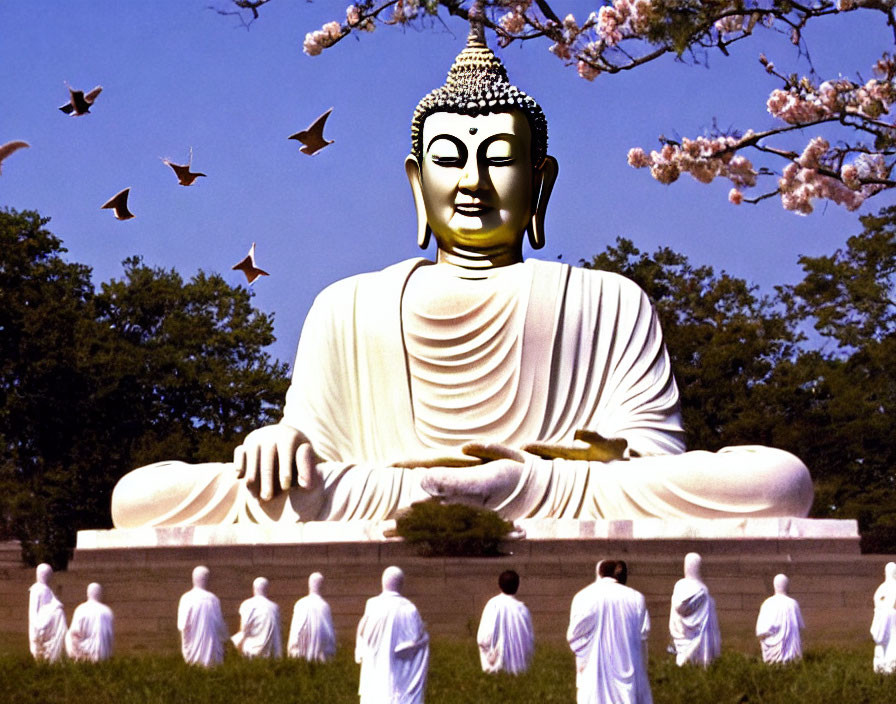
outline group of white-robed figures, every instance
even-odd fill
[[[192,573],[193,588],[181,597],[178,608],[177,626],[182,638],[182,654],[187,663],[210,667],[223,661],[228,632],[218,597],[208,589],[210,570],[204,566],[197,566]],[[336,653],[336,640],[330,607],[321,594],[324,578],[319,572],[313,572],[308,579],[308,594],[295,602],[287,644],[287,655],[317,662],[326,662]],[[240,653],[247,657],[282,657],[283,651],[279,606],[268,597],[269,581],[262,576],[253,581],[253,595],[239,606],[240,630],[229,639]]]

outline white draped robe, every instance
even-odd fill
[[[312,491],[294,489],[262,504],[235,476],[231,465],[209,464],[186,469],[182,463],[159,463],[134,471],[120,481],[113,496],[113,518],[117,527],[153,526],[242,521],[265,523],[319,520],[381,520],[427,496],[416,473],[395,464],[458,453],[467,441],[498,442],[518,449],[531,442],[573,444],[575,431],[586,428],[608,438],[624,438],[636,459],[605,463],[529,457],[512,494],[487,504],[507,518],[699,518],[806,515],[812,500],[811,480],[803,463],[787,452],[761,447],[727,448],[718,453],[684,451],[678,394],[657,318],[644,292],[632,281],[611,273],[534,260],[495,269],[486,280],[465,281],[453,266],[416,259],[336,282],[318,295],[304,323],[282,421],[305,434],[322,462],[318,466],[322,479]]]
[[[228,633],[218,597],[205,589],[195,587],[182,595],[178,606],[177,625],[182,637],[182,653],[185,661],[189,664],[197,664],[207,667],[219,664],[224,660],[224,645],[228,639]]]
[[[280,619],[280,611],[278,605],[263,595],[256,595],[243,601],[239,608],[240,620],[240,631],[232,637],[232,641],[239,652],[248,657],[255,657],[278,658],[282,656],[282,643]]]
[[[354,659],[361,665],[359,688],[360,704],[423,704],[429,661],[429,637],[419,613],[413,603],[396,592],[384,591],[379,595],[367,600],[363,616],[358,626]]]
[[[534,650],[534,632],[530,613],[525,604],[511,595],[501,593],[490,599],[484,607],[477,634],[482,670],[491,673],[503,671],[513,674],[520,674],[528,669]]]
[[[305,659],[312,662],[325,662],[334,656],[336,649],[335,631],[329,604],[318,594],[311,593],[295,602],[290,628],[288,642],[288,653],[290,657]]]
[[[676,651],[676,661],[679,666],[689,663],[698,665],[707,666],[721,653],[721,637],[714,599],[703,582],[693,578],[686,577],[677,581],[674,587],[671,602],[669,629]]]
[[[873,599],[874,611],[870,632],[875,644],[873,659],[873,668],[875,672],[890,674],[896,671],[896,580],[888,579],[877,588]]]
[[[63,654],[67,627],[63,605],[55,596],[49,586],[40,582],[36,582],[29,588],[29,640],[30,650],[35,659],[50,662],[57,662]]]
[[[112,653],[114,638],[114,616],[110,607],[98,601],[89,600],[76,607],[65,640],[67,654],[71,659],[96,662],[108,659]]]
[[[643,595],[609,577],[604,577],[578,592],[572,601],[567,640],[576,657],[577,704],[652,704],[652,696],[647,675],[646,642],[651,626]]]
[[[767,598],[761,606],[756,623],[756,634],[759,639],[764,663],[784,663],[801,659],[802,655],[801,640],[801,630],[805,627],[798,602],[787,594],[776,594]]]

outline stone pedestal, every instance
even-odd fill
[[[251,594],[252,579],[263,575],[271,581],[270,596],[280,604],[286,634],[294,601],[305,594],[308,573],[319,570],[325,575],[324,596],[331,602],[340,647],[353,647],[354,632],[366,598],[378,593],[381,571],[390,564],[400,565],[406,573],[406,593],[418,606],[434,638],[470,639],[471,649],[483,604],[497,592],[497,576],[503,569],[516,569],[522,578],[519,596],[531,608],[538,641],[563,644],[571,597],[594,578],[595,561],[605,557],[625,559],[629,566],[629,584],[646,595],[653,626],[649,648],[661,658],[669,641],[667,627],[670,595],[687,551],[698,551],[704,556],[703,575],[718,604],[724,647],[759,654],[753,630],[761,601],[772,593],[772,577],[782,571],[791,577],[791,594],[801,602],[807,626],[805,646],[868,644],[872,593],[883,578],[883,567],[890,557],[860,555],[856,522],[797,519],[728,519],[724,521],[521,522],[528,538],[504,543],[507,555],[496,558],[422,558],[400,540],[382,538],[383,525],[340,526],[342,540],[331,523],[266,529],[258,526],[82,532],[69,570],[54,575],[54,587],[69,616],[90,581],[99,581],[116,616],[116,652],[177,652],[176,609],[179,596],[190,587],[190,572],[197,563],[211,568],[210,589],[219,595],[231,632],[238,630],[237,605]],[[33,580],[33,570],[0,570],[0,650],[26,650],[27,588]]]

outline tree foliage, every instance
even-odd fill
[[[800,258],[805,278],[796,285],[778,287],[772,295],[761,295],[743,280],[690,264],[687,258],[664,247],[649,255],[640,251],[628,240],[620,239],[584,266],[620,272],[639,283],[655,303],[679,385],[688,444],[691,448],[716,450],[726,445],[759,443],[786,449],[801,457],[811,470],[816,487],[815,516],[858,518],[863,531],[896,525],[896,351],[896,206],[860,219],[865,231],[848,239],[847,246],[828,256]],[[817,334],[808,339],[803,331],[814,327]]]
[[[200,272],[185,283],[177,272],[147,267],[136,257],[125,261],[123,278],[94,289],[88,266],[64,261],[62,242],[44,227],[49,221],[36,213],[0,210],[0,516],[2,533],[21,539],[26,559],[63,565],[78,529],[108,527],[111,490],[122,474],[142,464],[170,457],[192,461],[227,460],[242,434],[271,420],[287,386],[286,366],[272,361],[262,349],[274,340],[271,318],[253,309],[248,291],[227,285],[221,277]]]
[[[737,204],[779,196],[784,208],[802,214],[811,213],[817,199],[826,199],[853,210],[878,193],[896,186],[891,174],[896,158],[896,125],[890,111],[896,99],[896,61],[890,41],[880,48],[880,59],[872,66],[842,66],[837,76],[819,77],[811,64],[803,30],[812,22],[852,12],[871,14],[890,29],[896,45],[896,4],[883,0],[708,0],[606,0],[585,17],[563,16],[559,5],[551,0],[359,0],[321,28],[307,33],[303,50],[312,57],[353,34],[372,32],[378,25],[440,26],[440,14],[477,20],[493,31],[502,47],[517,42],[540,44],[587,80],[632,70],[667,56],[703,64],[712,53],[728,54],[728,46],[766,32],[783,36],[785,44],[796,45],[803,60],[801,71],[781,71],[766,55],[758,54],[757,70],[769,74],[778,86],[770,93],[766,107],[777,123],[769,129],[713,129],[706,134],[679,140],[661,138],[661,148],[647,152],[638,146],[628,152],[630,166],[649,169],[654,178],[669,185],[686,172],[705,184],[722,177],[732,182],[728,200]],[[261,9],[273,0],[231,0],[218,12],[240,16],[246,25],[259,18]],[[808,137],[804,150],[793,151],[790,138],[792,131]],[[838,135],[833,143],[816,131],[821,127]],[[754,196],[744,193],[754,188],[760,189]]]

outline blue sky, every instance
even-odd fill
[[[35,210],[52,218],[49,228],[63,239],[70,259],[92,266],[96,283],[120,276],[122,259],[140,253],[149,265],[178,269],[187,278],[202,268],[240,284],[243,275],[230,269],[256,241],[258,264],[272,275],[256,281],[254,305],[275,316],[274,356],[291,363],[303,319],[316,293],[332,281],[416,255],[413,208],[402,165],[409,150],[409,120],[419,98],[440,84],[466,36],[465,24],[452,18],[428,31],[382,27],[358,40],[351,37],[314,58],[301,53],[304,34],[344,15],[344,3],[273,1],[248,31],[206,8],[216,0],[155,0],[149,4],[120,0],[0,3],[0,93],[0,143],[23,138],[33,146],[6,159],[0,178],[0,205]],[[688,255],[694,264],[709,264],[767,288],[800,279],[797,256],[830,253],[860,229],[856,216],[894,202],[889,194],[873,199],[858,214],[823,204],[808,218],[783,211],[776,199],[754,207],[727,203],[728,182],[700,185],[687,176],[667,187],[625,164],[631,146],[654,148],[658,134],[695,136],[713,125],[764,128],[774,125],[764,102],[777,83],[756,62],[762,50],[785,72],[803,67],[787,38],[769,34],[733,47],[732,56],[710,55],[710,69],[685,65],[667,58],[636,71],[586,82],[538,43],[498,49],[513,82],[538,99],[549,119],[550,152],[559,159],[560,173],[547,220],[547,246],[537,256],[574,263],[593,255],[622,234],[648,252],[663,244]],[[869,67],[893,41],[877,13],[856,13],[815,23],[807,33],[815,67],[823,77],[870,75]],[[287,137],[333,106],[325,135],[336,143],[309,159]],[[71,119],[56,109],[67,100],[66,82],[85,91],[99,84],[104,89],[90,115]],[[184,163],[192,146],[194,168],[209,175],[191,188],[180,187],[161,157]],[[135,219],[121,223],[98,206],[128,185]],[[597,2],[555,2],[556,9],[584,18]]]

